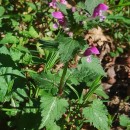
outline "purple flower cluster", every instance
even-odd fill
[[[108,10],[109,7],[103,3],[100,3],[100,4],[96,6],[93,12],[92,18],[93,16],[93,18],[98,17],[99,17],[101,22],[102,21],[107,17],[104,15],[104,12]],[[56,30],[57,29],[59,25],[63,27],[65,27],[66,24],[66,20],[64,14],[60,11],[55,11],[57,12],[53,12],[52,15],[53,17],[57,19],[58,22],[56,24],[55,22],[53,26]],[[50,2],[49,5],[51,7],[56,8],[57,6],[56,7],[57,0],[52,0],[51,4]],[[67,3],[67,1],[65,0],[59,0],[60,3],[66,5]],[[74,8],[76,7],[72,8],[72,12],[75,12],[76,8]]]
[[[64,27],[66,24],[66,22],[64,14],[60,11],[54,11],[56,12],[52,12],[52,16],[56,19],[57,19],[58,22],[53,24],[53,28],[57,29],[59,25]],[[57,9],[57,2],[61,2],[59,3],[66,5],[67,3],[67,1],[66,0],[62,0],[56,1],[58,0],[51,0],[53,1],[49,3],[49,6],[55,9],[56,7]]]
[[[104,14],[104,12],[105,12],[107,11],[109,7],[106,5],[102,3],[100,3],[100,4],[96,6],[93,12],[93,13],[92,17],[94,18],[99,17],[100,19],[100,21],[102,21],[106,18]],[[56,29],[57,29],[59,25],[63,27],[65,30],[66,25],[66,21],[65,16],[61,11],[54,11],[56,12],[52,12],[52,16],[56,19],[57,19],[57,23],[54,23],[53,27]],[[98,50],[95,46],[93,46],[91,47],[86,49],[84,53],[84,56],[88,57],[87,58],[87,62],[91,62],[91,55],[95,54],[94,55],[100,54]],[[55,9],[56,7],[57,9],[57,4],[56,6],[57,0],[52,0],[51,4],[50,2],[49,5],[49,6]],[[67,3],[67,1],[65,0],[60,0],[57,2],[61,2],[59,3],[66,5]],[[73,33],[72,32],[68,32],[66,33],[70,36],[73,36]],[[75,7],[73,8],[72,6],[72,13],[75,12],[76,8]]]

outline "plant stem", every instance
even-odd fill
[[[36,87],[35,98],[38,98],[39,90],[41,89],[37,88]]]
[[[59,90],[59,95],[62,95],[64,84],[65,76],[67,72],[68,64],[68,62],[66,62],[63,70],[62,76],[60,81]]]

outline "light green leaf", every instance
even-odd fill
[[[9,55],[10,53],[6,46],[2,46],[1,48],[0,46],[0,54],[2,54]]]
[[[25,78],[25,77],[19,70],[15,69],[14,69],[11,67],[1,67],[0,70],[0,74],[1,76],[8,75],[12,75],[19,76]]]
[[[41,88],[46,90],[57,89],[59,85],[58,85],[60,81],[60,77],[58,75],[54,74],[52,74],[48,72],[47,74],[45,73],[38,74],[30,73],[30,74],[36,83],[37,86]]]
[[[103,86],[99,86],[95,91],[94,94],[95,92],[98,96],[102,96],[104,99],[108,99],[109,97],[104,91],[102,87]]]
[[[121,53],[123,53],[124,52],[122,48],[121,47],[117,47],[117,50]]]
[[[78,22],[86,20],[87,16],[86,18],[86,15],[82,15],[78,13],[80,12],[77,11],[73,13],[75,21],[78,23]]]
[[[2,16],[3,15],[5,11],[4,7],[0,6],[0,16]]]
[[[34,38],[38,38],[39,36],[37,32],[36,31],[32,25],[29,30],[29,32],[30,36]]]
[[[15,48],[11,48],[10,51],[10,55],[14,62],[15,61],[19,61],[22,55],[22,52],[19,50]]]
[[[77,7],[82,9],[86,9],[86,7],[84,3],[85,2],[81,2],[81,1],[77,3]]]
[[[75,70],[73,76],[74,74],[74,78],[75,76],[79,82],[82,82],[83,81],[87,83],[85,84],[89,84],[93,82],[97,76],[104,76],[106,75],[104,71],[98,58],[97,58],[93,56],[91,56],[91,62],[87,62],[86,57],[83,57],[81,60],[81,64],[78,65],[78,69]]]
[[[35,4],[31,2],[26,2],[28,6],[32,8],[34,10],[36,10],[37,9]]]
[[[55,121],[54,123],[47,125],[46,128],[48,130],[61,130],[59,126],[57,125],[56,125]]]
[[[79,47],[79,42],[75,40],[74,40],[71,38],[62,36],[61,34],[56,40],[59,42],[59,47],[58,45],[60,55],[61,57],[60,58],[62,62],[66,62],[70,60],[73,56],[73,52],[77,50]]]
[[[7,33],[4,38],[0,41],[0,44],[5,44],[10,43],[14,44],[18,43],[18,41],[17,37],[12,35],[12,33]]]
[[[67,14],[66,8],[67,9],[66,5],[62,4],[58,2],[57,1],[57,7],[61,10],[59,11],[63,12],[66,16]]]
[[[68,104],[67,100],[63,99],[60,99],[56,97],[54,97],[50,95],[44,95],[41,99],[41,107],[40,105],[41,111],[42,120],[41,123],[40,128],[44,128],[42,127],[54,124],[54,122],[60,119],[61,117],[65,112],[68,106]]]
[[[97,99],[96,98],[90,106],[83,109],[83,113],[84,117],[88,120],[86,121],[91,123],[89,124],[94,124],[92,125],[98,129],[103,130],[110,130],[110,128],[108,126],[108,116],[107,118],[108,113],[106,108],[104,104],[103,104],[101,100]]]
[[[122,126],[127,127],[129,124],[130,126],[130,118],[125,115],[120,115],[119,119],[121,127]]]
[[[32,15],[28,14],[26,14],[22,16],[23,21],[26,22],[30,22],[32,19],[33,21],[33,19]]]

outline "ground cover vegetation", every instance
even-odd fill
[[[0,129],[3,130],[126,130],[130,130],[130,76],[130,4],[129,0],[67,0],[0,0]]]

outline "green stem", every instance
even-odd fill
[[[59,89],[59,95],[62,95],[64,84],[65,76],[67,72],[68,64],[68,63],[67,61],[64,67],[64,68],[60,82]]]
[[[36,89],[35,98],[38,98],[39,90],[41,89],[37,88]]]

